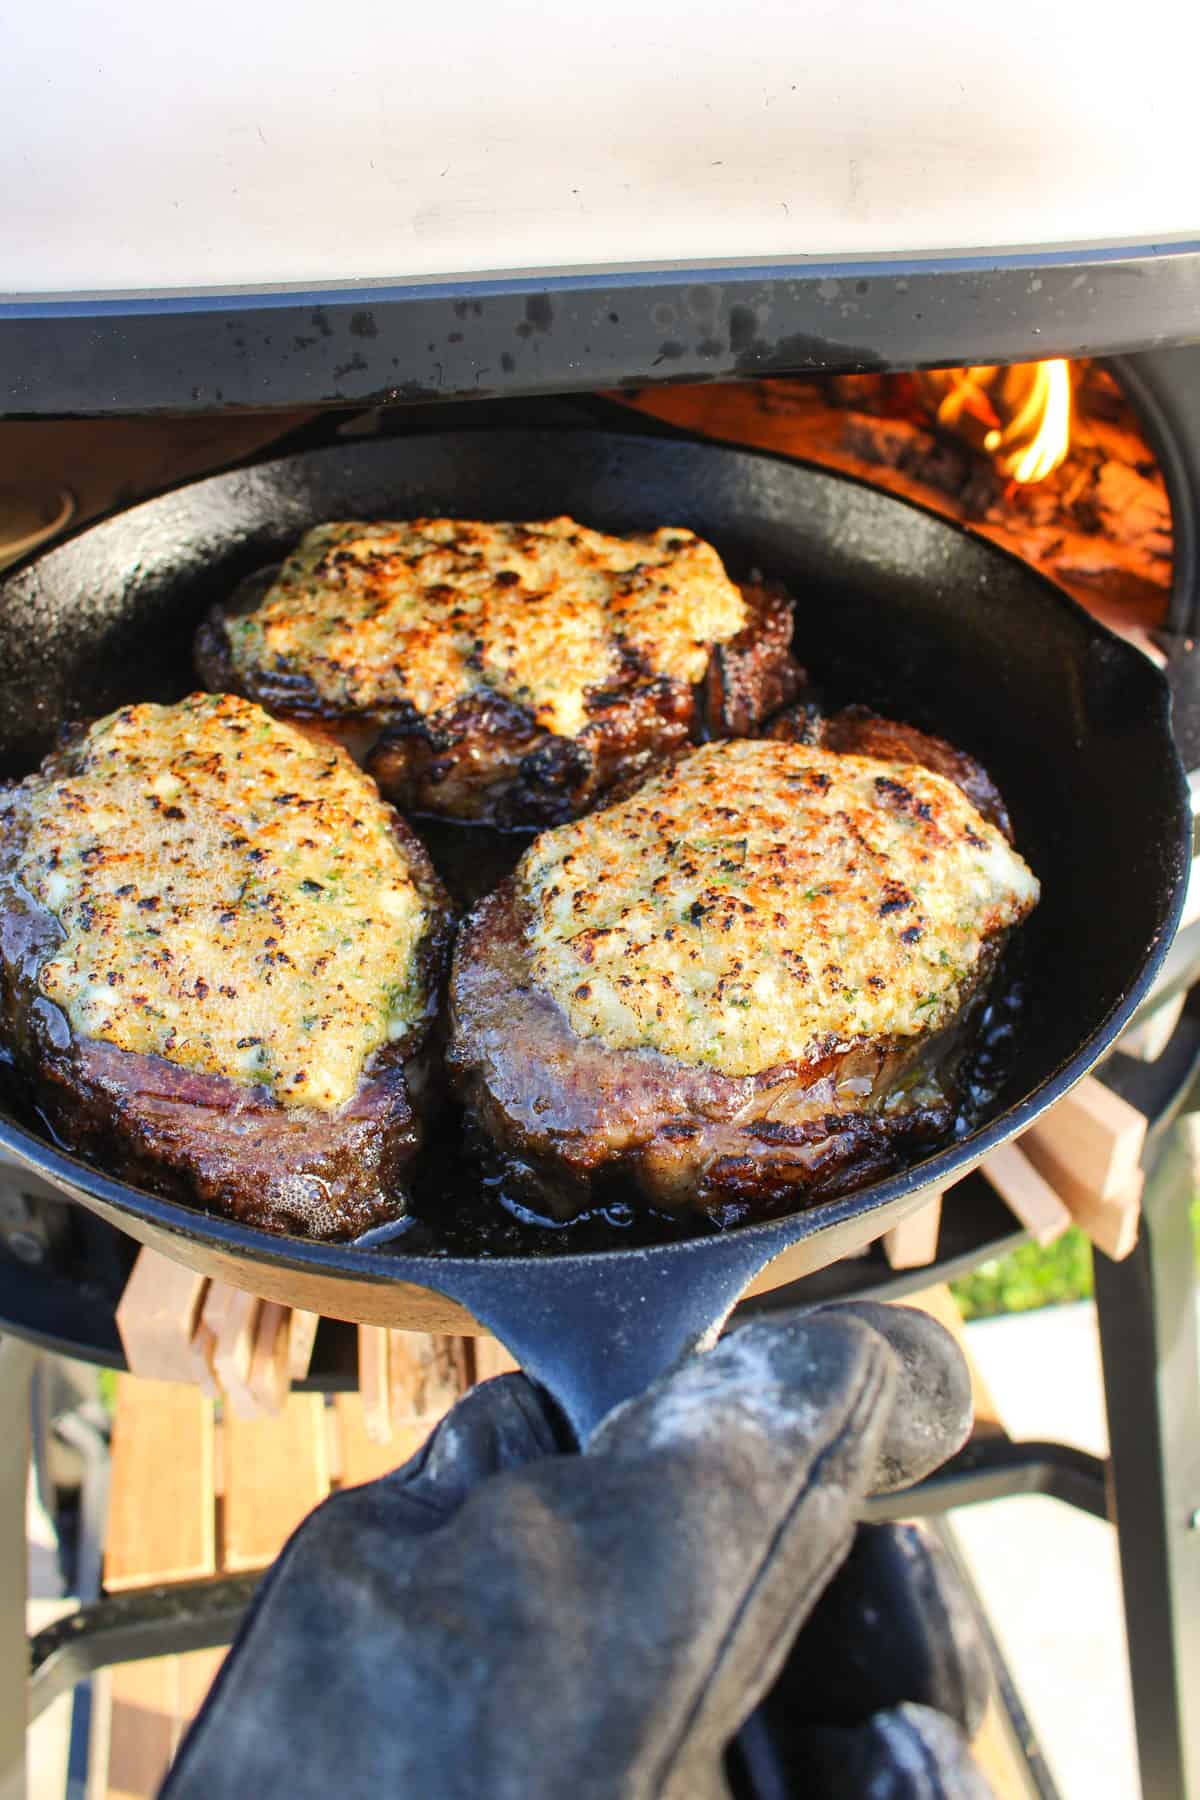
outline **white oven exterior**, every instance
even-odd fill
[[[255,3],[61,0],[12,17],[0,66],[0,296],[22,297],[422,279],[500,271],[558,272],[584,268],[935,253],[1006,247],[1168,243],[1200,233],[1195,119],[1200,7],[1150,0],[1131,11],[1116,0],[1013,0],[986,8],[949,0],[765,0],[739,9],[719,0],[651,7],[638,0],[550,8],[535,0],[404,7],[378,0],[259,0]]]

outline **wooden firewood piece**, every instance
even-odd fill
[[[372,1442],[389,1443],[392,1435],[389,1375],[389,1334],[386,1328],[360,1325],[358,1329],[358,1370],[365,1428]]]
[[[307,1514],[328,1495],[330,1482],[324,1399],[318,1394],[291,1394],[279,1414],[247,1421],[235,1416],[225,1418],[226,1477],[222,1518],[224,1571],[233,1573],[265,1566],[278,1554],[283,1542]]]
[[[208,1286],[204,1296],[199,1323],[200,1327],[207,1329],[215,1339],[220,1337],[228,1304],[235,1291],[226,1284],[218,1281],[211,1281]]]
[[[939,1242],[943,1195],[939,1192],[931,1196],[921,1208],[885,1233],[882,1242],[885,1256],[890,1266],[896,1270],[926,1266],[935,1259]]]
[[[320,1318],[316,1313],[295,1309],[291,1316],[289,1347],[289,1375],[292,1382],[303,1380],[308,1374]]]
[[[231,1406],[243,1417],[255,1417],[262,1409],[248,1385],[258,1320],[263,1306],[261,1299],[238,1289],[229,1289],[225,1298],[218,1329],[214,1360],[217,1377]]]
[[[1075,1221],[1095,1246],[1114,1261],[1124,1260],[1136,1246],[1139,1234],[1144,1173],[1139,1169],[1134,1174],[1126,1188],[1114,1194],[1097,1195],[1069,1181],[1063,1181],[1060,1191]]]
[[[117,1325],[130,1372],[157,1380],[194,1381],[195,1373],[191,1344],[207,1283],[206,1278],[176,1264],[155,1251],[143,1247],[138,1253],[116,1313]]]
[[[215,1368],[216,1333],[205,1321],[203,1303],[191,1343],[191,1358],[193,1378],[203,1393],[212,1399],[219,1398],[221,1391]]]
[[[213,1406],[194,1386],[172,1383],[148,1387],[126,1375],[118,1378],[112,1448],[111,1495],[105,1544],[105,1585],[113,1592],[214,1575],[217,1567],[214,1532],[213,1475],[214,1453]]]
[[[1062,1235],[1072,1223],[1072,1216],[1055,1191],[1014,1143],[1006,1143],[991,1152],[980,1165],[980,1172],[1002,1197],[1024,1227],[1039,1244],[1046,1245]]]
[[[265,1412],[275,1415],[282,1410],[290,1388],[289,1359],[290,1326],[292,1315],[290,1309],[276,1302],[263,1302],[257,1323],[247,1384],[250,1394]]]
[[[326,1417],[332,1422],[331,1438],[337,1447],[334,1477],[342,1487],[350,1487],[376,1479],[393,1471],[419,1449],[425,1435],[419,1427],[394,1427],[387,1443],[376,1442],[366,1431],[361,1393],[341,1392],[335,1395]]]
[[[1115,1261],[1129,1255],[1137,1240],[1143,1179],[1140,1163],[1147,1122],[1138,1110],[1094,1078],[1088,1077],[1022,1136],[1021,1147],[1034,1167],[1053,1187],[1067,1209],[1095,1245]]]
[[[1034,1164],[1056,1185],[1059,1171],[1069,1175],[1075,1184],[1096,1196],[1113,1196],[1127,1192],[1139,1167],[1147,1128],[1146,1119],[1138,1110],[1094,1077],[1086,1077],[1022,1136],[1021,1145]]]
[[[392,1331],[391,1336],[391,1392],[392,1414],[397,1423],[431,1425],[443,1417],[470,1385],[472,1372],[469,1367],[463,1339],[456,1336],[400,1331]]]
[[[474,1357],[474,1377],[477,1384],[502,1374],[519,1370],[520,1365],[503,1344],[496,1337],[484,1336],[471,1340]]]

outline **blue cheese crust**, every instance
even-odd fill
[[[430,916],[387,806],[342,750],[313,740],[238,697],[195,695],[174,706],[132,705],[96,722],[71,754],[71,775],[32,782],[31,825],[16,871],[22,886],[62,925],[63,942],[38,975],[41,992],[65,1011],[76,1034],[267,1089],[281,1104],[333,1111],[352,1097],[371,1053],[405,1034],[428,1008],[417,953]]]
[[[922,767],[784,743],[744,740],[707,744],[619,804],[540,835],[516,870],[534,983],[560,1005],[575,1033],[620,1050],[646,1049],[731,1076],[753,1075],[786,1062],[815,1060],[866,1039],[905,1039],[937,1030],[951,1019],[971,986],[987,945],[1036,906],[1039,884],[1021,857],[952,782]]]
[[[492,694],[526,709],[540,727],[567,738],[578,735],[588,723],[588,701],[620,677],[631,653],[645,677],[692,685],[704,676],[713,647],[734,638],[747,622],[746,604],[712,547],[686,529],[668,527],[630,538],[611,537],[563,517],[537,523],[488,523],[434,518],[398,523],[332,522],[308,531],[254,611],[226,621],[232,664],[242,679],[264,671],[304,678],[330,710],[362,714],[409,705],[425,718],[475,695]]]

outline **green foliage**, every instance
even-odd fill
[[[951,1287],[966,1320],[1091,1298],[1093,1291],[1091,1244],[1077,1227],[1072,1227],[1058,1240],[1045,1248],[1031,1242],[1020,1246],[1008,1256],[986,1262]]]

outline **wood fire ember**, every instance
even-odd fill
[[[1124,463],[1109,460],[1101,465],[1096,482],[1096,502],[1108,534],[1132,546],[1140,546],[1169,571],[1172,546],[1171,524],[1166,492],[1156,470],[1151,479]]]
[[[845,472],[970,526],[1042,571],[1108,625],[1162,662],[1150,633],[1164,622],[1172,575],[1172,528],[1166,487],[1133,408],[1108,370],[1087,359],[1069,364],[1070,406],[1057,388],[1057,405],[1069,414],[1069,445],[1061,461],[1038,479],[1027,478],[1055,452],[1027,454],[1038,433],[1019,369],[985,368],[920,375],[884,374],[775,378],[728,386],[668,387],[612,397],[680,426],[733,442],[747,443]],[[984,446],[1015,432],[993,452]]]

